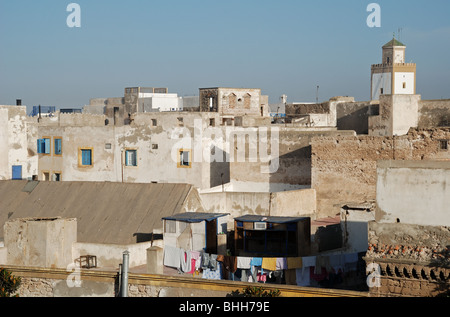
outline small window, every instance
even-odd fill
[[[157,120],[156,119],[152,119],[152,126],[156,127],[157,125]]]
[[[448,142],[449,144],[448,140],[440,140],[440,150],[445,151],[449,150],[448,149]]]
[[[61,156],[62,154],[62,138],[54,138],[54,154],[58,156]]]
[[[112,149],[112,144],[110,143],[106,143],[105,145],[105,149],[108,150]]]
[[[172,220],[165,220],[165,233],[176,233],[176,221]]]
[[[403,82],[403,89],[406,89],[406,82]]]
[[[82,167],[92,167],[93,165],[93,149],[91,148],[83,148],[79,149],[79,166]]]
[[[179,153],[178,163],[178,167],[183,168],[190,168],[191,166],[191,151],[189,150],[180,150]]]
[[[37,142],[37,150],[38,154],[45,154],[49,155],[51,152],[51,139],[49,138],[45,138],[41,139],[38,139]]]
[[[384,94],[384,90],[382,87],[380,90],[380,94],[383,95]]]
[[[135,150],[126,150],[125,155],[125,165],[128,166],[132,166],[136,167],[137,165],[137,151]]]
[[[152,144],[152,148],[153,150],[157,150],[158,148],[158,144]]]
[[[213,118],[209,120],[209,125],[212,127],[216,126],[215,125],[215,119]]]
[[[53,181],[60,182],[62,180],[61,177],[61,173],[54,173],[53,176]]]

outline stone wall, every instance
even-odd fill
[[[379,285],[371,288],[370,292],[372,296],[410,296],[431,297],[450,290],[450,228],[441,226],[426,226],[410,225],[397,223],[393,224],[369,222],[369,245],[366,254],[366,262],[368,266],[373,265],[378,271]]]
[[[419,130],[411,129],[408,135],[396,137],[354,136],[326,136],[311,138],[311,178],[312,188],[316,190],[317,196],[317,211],[319,217],[334,216],[340,212],[340,207],[350,202],[374,201],[376,198],[377,160],[450,160],[450,151],[440,149],[440,140],[450,140],[450,127],[442,129],[429,129]]]
[[[442,127],[446,127],[450,126],[450,100],[422,100],[419,104],[419,119],[418,126],[419,128]]]
[[[17,293],[20,297],[120,297],[120,278],[118,271],[104,271],[82,270],[79,278],[67,271],[51,269],[37,269],[14,267],[5,267],[16,277],[21,277],[22,282]],[[224,298],[233,291],[241,290],[248,286],[255,286],[254,282],[250,283],[222,280],[217,281],[191,277],[160,275],[151,275],[139,273],[133,273],[130,269],[128,291],[128,297],[173,297],[210,298],[215,297]],[[367,297],[369,293],[349,290],[327,289],[276,284],[264,284],[265,290],[281,290],[281,297]],[[75,286],[77,282],[79,287]]]

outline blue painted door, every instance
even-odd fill
[[[12,179],[15,180],[22,180],[22,166],[12,166]]]

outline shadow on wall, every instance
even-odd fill
[[[355,131],[358,135],[361,134],[368,134],[369,130],[369,126],[368,124],[370,112],[370,106],[366,105],[358,109],[348,113],[342,114],[338,107],[337,114],[338,118],[337,119],[337,124],[338,130],[351,130]]]
[[[279,169],[274,173],[270,174],[269,183],[269,188],[270,192],[276,192],[280,190],[279,184],[287,184],[295,186],[311,186],[311,171],[312,167],[311,152],[311,146],[306,146],[288,153],[284,154],[279,157]]]
[[[211,147],[210,166],[210,186],[211,188],[229,183],[230,181],[230,162],[227,161],[228,153],[224,151],[218,147],[213,146]],[[222,162],[220,162],[220,158],[222,158]],[[218,160],[219,162],[215,161]]]
[[[134,232],[133,237],[136,237],[136,243],[141,243],[159,240],[163,240],[163,234],[147,233],[135,233]]]

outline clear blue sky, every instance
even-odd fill
[[[221,0],[165,0],[161,1],[139,0],[120,1],[108,0],[81,0],[75,1],[53,0],[0,0],[0,104],[14,104],[19,97],[29,107],[40,104],[61,107],[81,107],[89,102],[90,98],[123,96],[125,87],[139,86],[168,87],[169,91],[181,95],[198,95],[198,88],[219,86],[261,88],[263,94],[270,95],[270,102],[278,102],[281,95],[286,94],[291,102],[314,101],[316,97],[316,86],[320,85],[319,98],[325,100],[338,95],[350,95],[361,101],[370,100],[370,65],[381,62],[381,46],[391,40],[394,32],[402,28],[401,40],[407,45],[407,60],[418,64],[417,92],[425,99],[450,98],[450,0],[418,1],[397,0],[393,1],[333,0],[302,1],[296,0]],[[81,5],[81,28],[68,28],[65,22],[69,14],[65,9],[71,1]],[[381,28],[369,28],[365,22],[370,13],[365,10],[371,1],[381,5]]]

